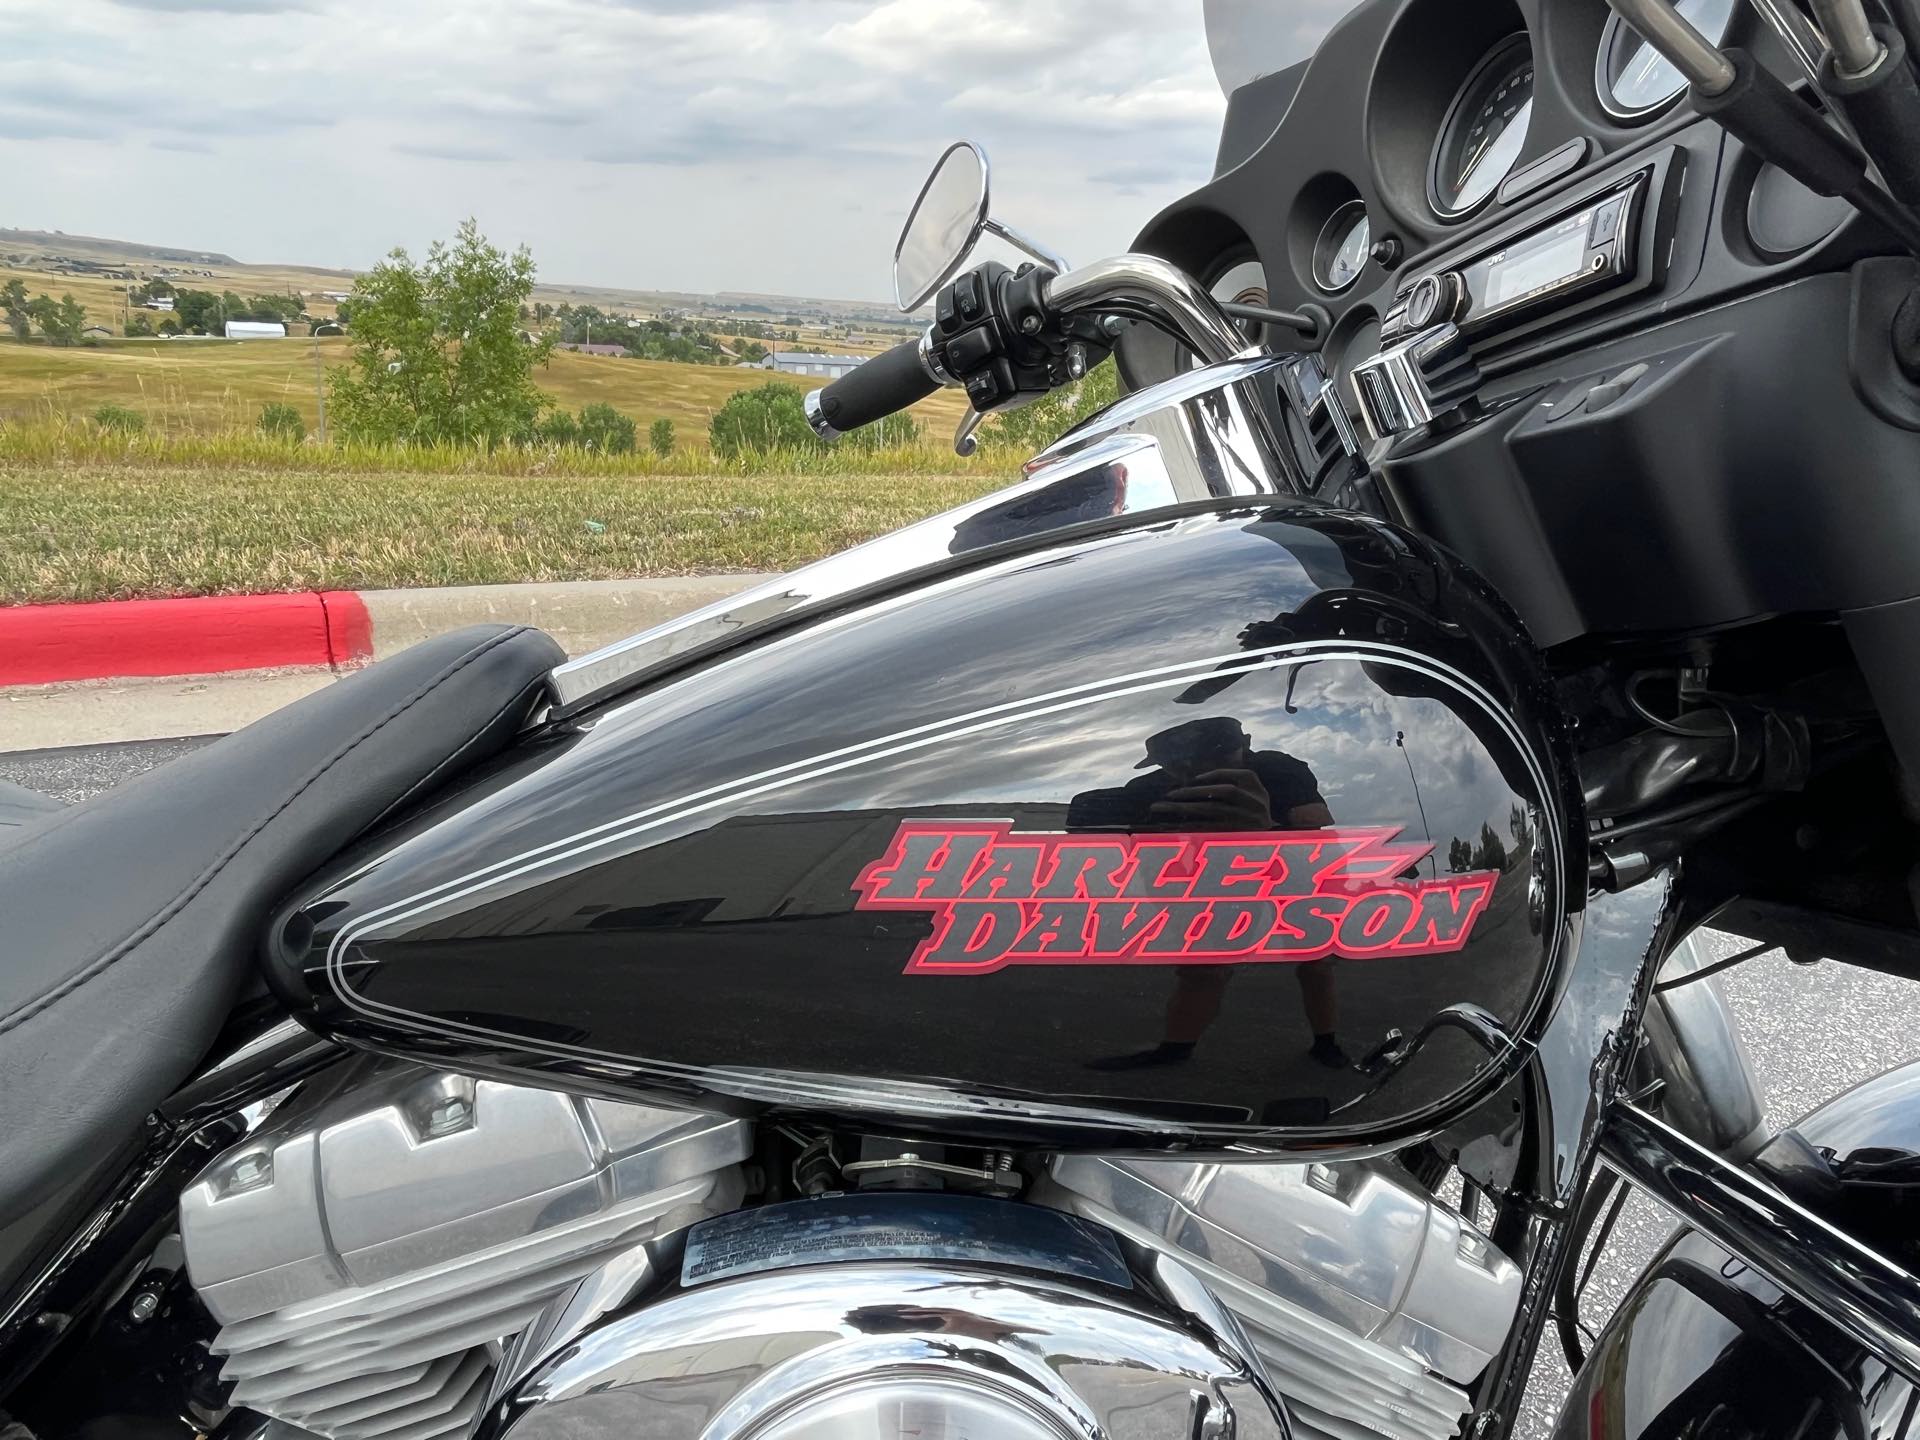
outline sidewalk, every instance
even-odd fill
[[[761,583],[764,574],[731,574],[654,579],[358,592],[0,609],[0,752],[171,738],[231,731],[331,682],[341,673],[463,625],[491,622],[524,623],[546,630],[575,656]],[[37,677],[28,683],[11,683],[8,675]]]

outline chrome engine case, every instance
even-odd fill
[[[1015,1436],[1275,1436],[1292,1432],[1332,1440],[1447,1440],[1470,1407],[1464,1388],[1499,1348],[1517,1311],[1521,1275],[1479,1232],[1385,1163],[1303,1165],[1059,1157],[1022,1202],[879,1192],[904,1219],[863,1230],[845,1218],[857,1196],[742,1210],[753,1136],[747,1123],[706,1114],[619,1104],[364,1059],[305,1089],[203,1173],[182,1197],[180,1221],[190,1276],[215,1320],[233,1405],[335,1440],[424,1440],[471,1434],[484,1412],[511,1399],[514,1437],[575,1434],[568,1423],[616,1416],[630,1434],[806,1440],[882,1412]],[[699,1223],[677,1291],[657,1285],[664,1241]],[[693,1265],[716,1248],[757,1258],[742,1267]],[[1075,1263],[1075,1249],[1112,1254],[1110,1271]],[[896,1365],[899,1386],[864,1384],[874,1366]]]
[[[420,1440],[467,1434],[485,1399],[502,1341],[527,1328],[548,1303],[617,1255],[739,1205],[744,1189],[739,1168],[752,1146],[748,1124],[711,1115],[605,1102],[381,1062],[345,1066],[320,1093],[304,1092],[200,1175],[180,1200],[180,1221],[190,1278],[221,1329],[213,1345],[234,1388],[230,1403],[338,1440]]]
[[[1442,1440],[1456,1433],[1472,1402],[1460,1384],[1479,1375],[1503,1343],[1518,1311],[1522,1274],[1475,1226],[1383,1165],[1360,1162],[1340,1164],[1203,1163],[1076,1156],[1056,1159],[1041,1199],[1107,1227],[1148,1253],[1175,1255],[1242,1324],[1274,1385],[1287,1399],[1298,1434],[1351,1440],[1368,1433],[1400,1440]]]

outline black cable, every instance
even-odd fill
[[[1773,941],[1761,941],[1745,950],[1672,980],[1654,985],[1654,993],[1662,993],[1706,979],[1777,947]]]
[[[1583,1271],[1576,1269],[1588,1235],[1616,1188],[1622,1201],[1628,1192],[1613,1172],[1597,1169],[1570,1222],[1570,1232],[1566,1241],[1566,1260],[1555,1283],[1552,1315],[1570,1371],[1577,1374],[1588,1358],[1579,1323],[1579,1299],[1593,1268],[1590,1262]]]
[[[1627,702],[1637,716],[1650,725],[1664,732],[1685,738],[1718,739],[1727,738],[1732,727],[1729,720],[1726,728],[1696,729],[1654,714],[1639,697],[1639,690],[1644,681],[1666,678],[1673,672],[1642,670],[1629,675],[1624,691]]]

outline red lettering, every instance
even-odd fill
[[[1392,828],[1097,837],[1015,833],[1007,822],[903,821],[884,855],[863,869],[854,884],[856,909],[907,909],[929,914],[929,931],[906,965],[909,973],[990,974],[1009,964],[1309,963],[1331,956],[1362,958],[1424,955],[1462,949],[1489,902],[1499,876],[1493,871],[1421,879],[1417,867],[1433,847],[1399,840]]]

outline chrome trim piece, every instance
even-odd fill
[[[506,1440],[571,1440],[583,1433],[614,1433],[666,1440],[808,1440],[837,1435],[886,1432],[1007,1436],[1011,1440],[1092,1440],[1115,1436],[1176,1436],[1207,1440],[1289,1440],[1284,1412],[1250,1363],[1135,1292],[1121,1295],[1061,1281],[962,1266],[850,1264],[764,1274],[681,1293],[602,1325],[577,1339],[524,1381],[492,1414]]]
[[[824,414],[821,403],[824,388],[816,388],[805,395],[802,407],[809,425],[819,439],[830,442],[841,438],[841,433],[829,422]]]
[[[1380,441],[1421,428],[1460,405],[1478,387],[1480,376],[1457,326],[1446,322],[1392,345],[1352,367],[1350,383],[1370,432]]]
[[[933,326],[927,326],[921,333],[917,343],[917,352],[922,369],[928,377],[944,388],[955,388],[961,384],[944,366],[941,350],[936,342],[936,332]]]
[[[1920,1384],[1920,1278],[1819,1217],[1756,1175],[1734,1166],[1640,1108],[1624,1104],[1613,1111],[1601,1136],[1601,1158],[1627,1181],[1644,1190],[1682,1220],[1748,1264],[1910,1380]]]
[[[696,652],[952,561],[972,550],[1048,531],[1084,519],[1086,464],[1076,452],[1118,429],[1139,432],[1161,446],[1154,482],[1115,486],[1115,515],[1133,515],[1210,496],[1287,494],[1300,488],[1263,408],[1301,358],[1260,354],[1184,374],[1129,396],[1081,425],[1027,464],[1020,482],[945,513],[896,531],[563,664],[551,672],[558,716],[564,717],[612,696]],[[1060,498],[1057,508],[1044,503],[1050,489]]]

